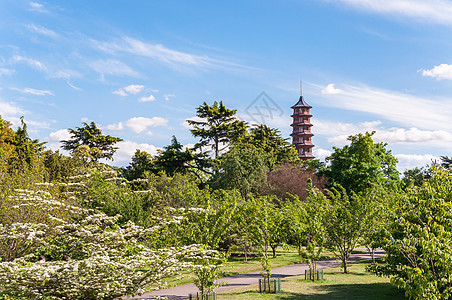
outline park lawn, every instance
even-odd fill
[[[222,270],[224,273],[223,277],[260,270],[262,269],[259,258],[255,255],[248,258],[247,264],[242,256],[231,255]],[[296,249],[289,249],[277,248],[277,258],[270,258],[270,261],[273,268],[292,264],[303,263]],[[178,276],[168,278],[164,281],[170,286],[173,286],[192,283],[196,277],[193,273],[185,272]],[[334,257],[334,254],[330,251],[326,250],[322,252],[322,258],[327,258]],[[366,252],[358,250],[357,251],[353,251],[353,253]]]
[[[289,300],[296,299],[383,299],[405,299],[404,292],[391,285],[388,278],[384,277],[378,277],[365,271],[365,267],[371,262],[368,260],[354,263],[350,265],[350,274],[343,274],[339,267],[324,269],[324,281],[320,282],[312,282],[304,280],[304,275],[298,276],[288,277],[282,280],[282,287],[283,293],[279,294],[261,294],[257,293],[257,284],[255,285],[229,290],[218,294],[218,300],[228,300],[249,299],[253,300],[268,299],[285,299]]]

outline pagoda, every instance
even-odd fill
[[[292,143],[296,148],[299,156],[301,160],[313,159],[312,149],[314,146],[311,139],[313,135],[311,131],[312,124],[310,123],[310,119],[312,116],[310,113],[311,106],[306,103],[303,97],[302,92],[302,84],[300,81],[300,97],[298,101],[295,105],[291,107],[293,110],[293,114],[290,116],[293,118],[293,122],[291,125],[293,129],[291,135],[293,139]]]

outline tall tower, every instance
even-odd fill
[[[310,122],[311,115],[310,110],[312,107],[307,104],[304,99],[302,93],[302,83],[300,80],[300,96],[299,100],[295,105],[291,107],[294,111],[292,116],[293,120],[292,126],[293,130],[291,135],[293,139],[292,143],[296,147],[299,156],[301,160],[313,159],[312,149],[314,146],[311,139],[313,135],[311,132],[311,127],[313,126]]]

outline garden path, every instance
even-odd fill
[[[142,299],[153,299],[157,296],[162,296],[166,297],[170,300],[178,300],[187,299],[189,294],[196,294],[198,291],[197,287],[192,283],[172,287],[174,288],[164,289],[146,293],[140,296],[130,297],[123,297],[123,299],[135,300]],[[227,284],[215,289],[216,293],[223,291],[248,285],[257,284],[259,278],[262,278],[261,273],[263,271],[255,271],[221,278],[219,280]],[[308,265],[305,263],[277,267],[272,269],[272,278],[282,278],[290,276],[300,275],[304,274],[305,270],[308,270]],[[318,261],[318,269],[322,269],[339,266],[341,262],[336,259],[338,258],[330,258]],[[366,252],[360,253],[351,254],[349,262],[354,262],[366,259],[371,259],[370,253]],[[379,250],[375,252],[375,259],[384,255],[384,250]]]

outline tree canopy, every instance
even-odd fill
[[[331,164],[323,169],[320,173],[327,176],[330,180],[330,185],[340,184],[348,191],[353,191],[357,193],[363,192],[375,185],[379,185],[391,188],[397,187],[399,180],[399,173],[396,168],[397,159],[392,155],[390,150],[386,149],[387,143],[374,143],[372,137],[375,132],[371,133],[367,132],[363,134],[352,135],[347,138],[352,143],[341,148],[334,147],[334,152],[325,160]]]
[[[82,127],[76,127],[76,129],[68,129],[71,135],[71,139],[60,141],[63,145],[62,148],[71,152],[72,153],[76,152],[80,146],[88,146],[84,154],[89,157],[89,160],[96,161],[102,158],[113,160],[113,156],[118,148],[113,146],[115,143],[122,141],[122,139],[108,135],[103,135],[101,131],[93,121],[89,124],[84,122]]]
[[[212,148],[215,153],[215,158],[219,156],[221,152],[227,149],[230,142],[236,140],[246,133],[246,123],[235,118],[236,110],[232,110],[225,107],[222,101],[218,102],[216,100],[212,106],[210,106],[205,102],[197,108],[197,116],[201,119],[200,121],[192,120],[187,120],[187,122],[195,128],[190,130],[193,135],[202,139],[196,144],[196,148],[207,146],[212,142]]]

